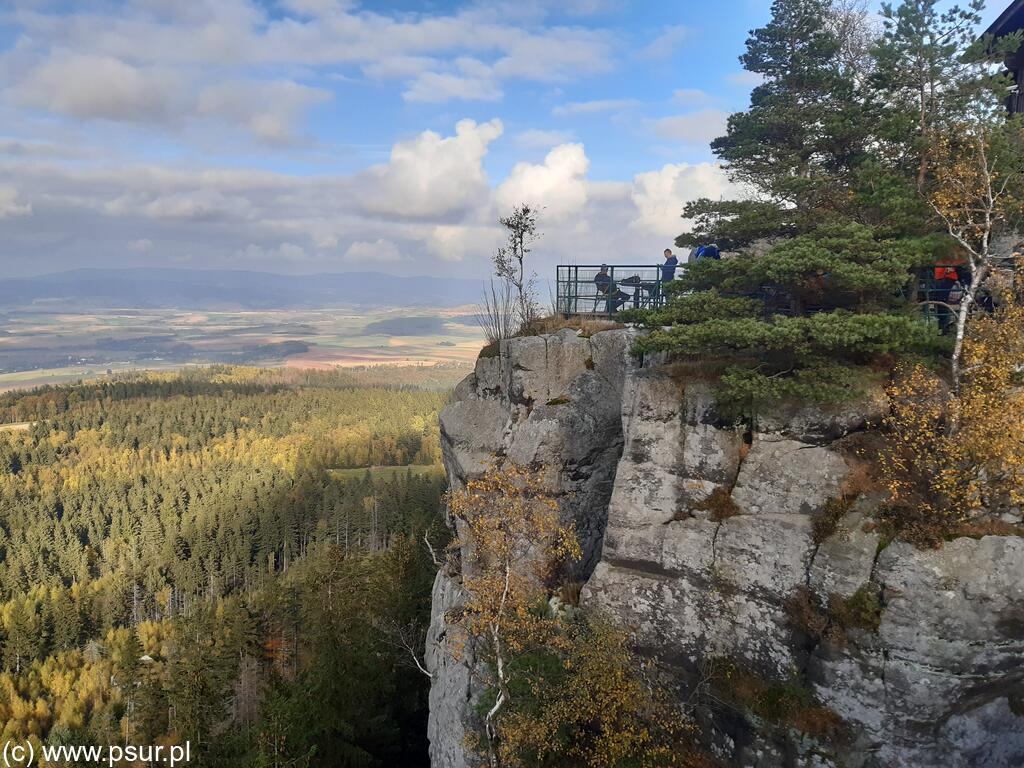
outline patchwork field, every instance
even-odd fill
[[[133,370],[163,370],[214,363],[315,368],[386,366],[453,369],[438,379],[454,378],[462,365],[472,362],[485,342],[469,308],[437,310],[349,310],[292,310],[213,312],[166,310],[102,310],[86,313],[69,313],[32,309],[0,313],[0,390],[61,383]]]

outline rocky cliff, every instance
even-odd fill
[[[958,539],[937,550],[921,550],[900,542],[885,544],[869,523],[876,501],[868,496],[849,503],[859,460],[851,445],[885,405],[879,396],[842,409],[790,408],[738,428],[718,416],[708,383],[692,370],[661,358],[639,361],[630,355],[633,331],[607,331],[586,339],[569,329],[551,336],[505,340],[496,356],[481,359],[440,418],[446,467],[454,488],[480,474],[496,459],[538,468],[579,532],[584,551],[578,578],[586,581],[581,602],[611,614],[632,630],[636,644],[662,668],[681,697],[694,703],[711,751],[727,766],[988,767],[1024,765],[1024,538],[1010,536]],[[479,692],[471,647],[464,650],[449,619],[461,600],[459,573],[444,570],[437,578],[426,660],[433,674],[429,734],[434,768],[461,768],[477,764],[465,746],[466,731],[476,727],[474,701]],[[750,685],[798,690],[841,724],[841,737],[779,719],[714,686],[723,665],[750,679]]]

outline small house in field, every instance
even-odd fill
[[[1024,29],[1024,0],[1014,0],[986,32],[998,38]],[[1016,113],[1024,113],[1024,56],[1024,45],[1015,55],[1006,62],[1007,67],[1013,75],[1018,87],[1016,91],[1009,97],[1008,104],[1010,111]]]

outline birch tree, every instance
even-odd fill
[[[469,596],[464,612],[464,625],[469,635],[477,639],[492,670],[489,682],[495,699],[484,716],[488,758],[491,768],[500,766],[498,721],[511,701],[510,664],[514,657],[530,644],[543,640],[546,625],[543,616],[535,609],[546,601],[548,583],[562,563],[580,556],[580,547],[573,531],[560,522],[557,502],[547,493],[537,477],[518,467],[510,466],[492,471],[480,479],[470,481],[464,489],[450,494],[448,501],[451,514],[459,523],[460,536],[450,547],[463,550],[463,586]]]
[[[952,307],[957,318],[951,364],[954,393],[961,387],[963,349],[969,321],[978,306],[978,297],[993,273],[1013,268],[1012,252],[1006,247],[1019,232],[1024,203],[1024,125],[1018,120],[995,116],[971,122],[961,121],[952,123],[933,144],[934,186],[930,196],[931,205],[968,261],[971,277],[959,305]]]
[[[493,470],[449,495],[448,502],[461,536],[450,546],[462,552],[463,585],[468,597],[460,613],[459,627],[473,644],[477,672],[485,676],[483,745],[490,768],[552,768],[571,764],[583,768],[703,768],[711,764],[695,744],[696,726],[684,713],[685,707],[654,681],[631,648],[629,633],[604,617],[578,606],[579,585],[562,582],[566,564],[580,557],[580,548],[573,529],[560,521],[558,504],[546,491],[538,474],[511,465]]]

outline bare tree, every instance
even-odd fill
[[[233,685],[232,695],[230,701],[230,713],[229,724],[249,728],[256,720],[266,695],[266,683],[261,673],[259,662],[250,655],[246,654],[240,658],[237,676]]]
[[[873,69],[872,47],[882,34],[882,28],[870,6],[868,0],[833,0],[825,25],[835,36],[839,43],[838,62],[843,71],[851,75],[858,85],[863,84]]]
[[[399,652],[399,663],[417,670],[431,680],[433,675],[421,660],[421,650],[425,643],[426,629],[417,622],[402,624],[395,620],[390,619],[381,622],[379,628],[381,636],[385,643]]]
[[[506,244],[496,250],[493,259],[496,275],[514,288],[517,304],[518,318],[522,326],[527,325],[537,317],[537,303],[535,295],[536,274],[527,272],[526,257],[532,251],[531,246],[540,239],[541,235],[537,230],[538,208],[524,203],[515,207],[511,215],[499,219],[500,224],[508,231],[508,239]]]

